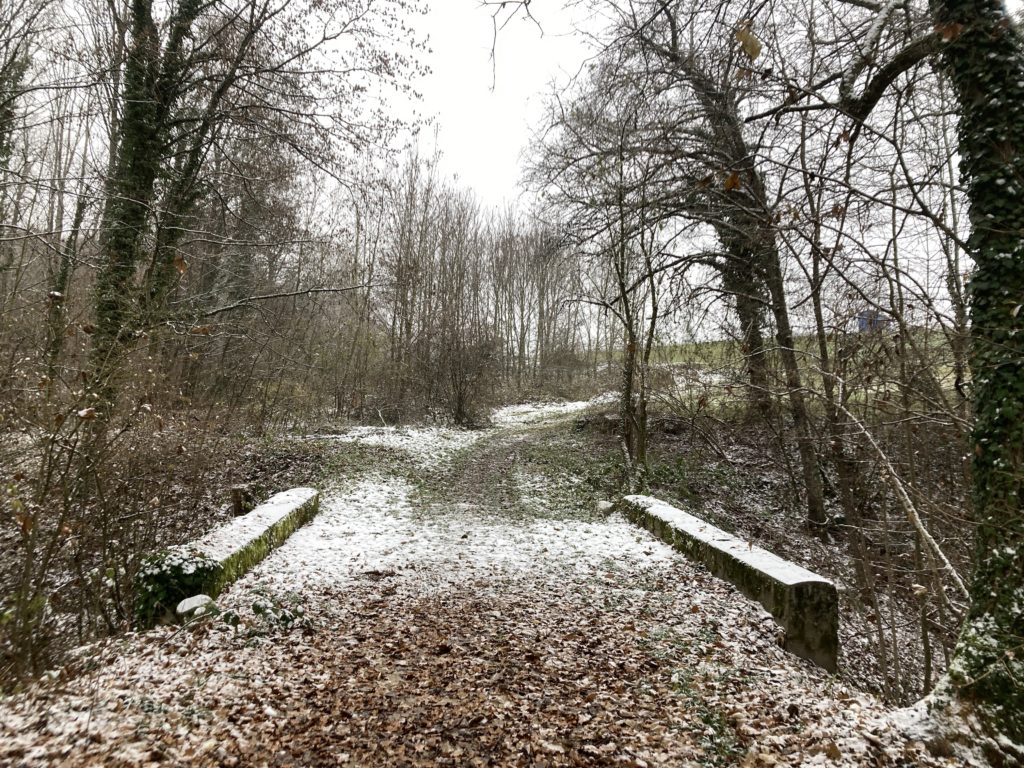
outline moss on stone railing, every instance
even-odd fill
[[[738,538],[653,497],[634,495],[622,499],[621,508],[627,517],[690,558],[702,563],[716,576],[730,582],[745,595],[759,602],[783,628],[786,634],[784,646],[787,650],[833,672],[837,669],[839,647],[838,634],[838,596],[834,584],[812,572]]]
[[[183,599],[199,594],[215,597],[284,542],[296,530],[315,516],[319,507],[319,492],[312,488],[298,488],[279,493],[247,514],[237,517],[194,542],[173,547],[150,556],[142,565],[135,579],[135,607],[138,623],[147,628],[162,620],[173,618],[175,606]]]

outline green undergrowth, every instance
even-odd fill
[[[411,482],[417,481],[424,472],[407,452],[385,446],[370,445],[361,443],[324,440],[328,449],[324,455],[323,478],[324,485],[357,481],[375,474],[384,473],[401,477]]]
[[[731,516],[724,513],[724,509],[742,509],[757,515],[768,516],[774,503],[772,490],[757,473],[702,454],[687,453],[662,445],[653,446],[647,493],[688,511],[729,532],[735,533],[735,523]],[[751,506],[751,500],[762,502],[757,506]]]
[[[707,690],[726,688],[733,670],[723,669],[713,677],[692,667],[692,660],[706,656],[712,646],[719,642],[718,632],[707,626],[694,637],[683,637],[669,627],[662,627],[639,639],[640,646],[670,676],[672,688],[676,694],[684,699],[688,709],[703,727],[699,733],[701,753],[693,754],[693,764],[712,768],[735,765],[745,751],[734,727],[725,713],[708,699]]]
[[[529,441],[525,443],[522,458],[526,465],[548,475],[570,475],[580,479],[590,490],[605,495],[615,492],[621,480],[621,457],[615,439],[595,439],[569,423],[561,422],[534,430]]]
[[[621,462],[617,447],[613,441],[595,441],[573,429],[570,423],[562,422],[534,430],[519,452],[520,474],[524,479],[537,478],[537,495],[540,507],[546,510],[544,516],[551,518],[593,519],[599,516],[596,507],[599,501],[614,499],[621,482]]]
[[[688,511],[729,532],[735,532],[737,514],[748,524],[775,519],[781,514],[800,514],[793,490],[777,467],[777,459],[765,458],[763,462],[727,461],[709,450],[686,429],[686,437],[664,434],[658,427],[659,420],[673,417],[670,413],[651,413],[651,432],[648,451],[649,469],[642,492]],[[624,492],[624,468],[617,437],[609,432],[604,422],[598,419],[581,422],[579,427],[564,423],[537,430],[523,456],[535,466],[554,474],[568,472],[584,481],[582,485],[598,497],[614,500]],[[754,455],[768,454],[773,448],[765,446],[749,449]]]
[[[445,464],[427,471],[418,470],[413,477],[420,512],[425,515],[460,507],[478,509],[497,520],[588,520],[597,518],[596,504],[601,500],[613,500],[621,473],[614,443],[596,447],[588,436],[574,432],[572,415],[552,423],[492,431],[473,444],[458,451]]]
[[[705,727],[700,745],[705,753],[699,758],[695,758],[700,765],[712,767],[734,765],[744,752],[734,729],[719,708],[709,704],[703,693],[702,689],[706,681],[704,676],[695,673],[688,669],[678,669],[672,676],[673,686],[677,694],[685,699],[690,710]]]

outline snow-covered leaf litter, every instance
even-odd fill
[[[300,593],[307,606],[306,620],[254,634],[214,621],[101,644],[81,653],[81,664],[92,669],[53,688],[41,685],[0,705],[0,764],[153,764],[167,762],[212,765],[326,764],[385,765],[549,764],[716,765],[744,757],[744,765],[931,764],[918,745],[907,745],[874,721],[886,713],[874,700],[847,690],[780,651],[766,613],[655,540],[614,517],[605,522],[530,520],[516,524],[481,506],[436,503],[426,514],[409,482],[380,473],[325,498],[323,513],[227,592],[222,606],[244,612],[245,604]],[[530,476],[531,506],[544,504],[543,482]],[[516,415],[516,425],[543,422],[524,411]]]

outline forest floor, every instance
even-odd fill
[[[759,607],[623,518],[598,512],[599,494],[576,469],[588,460],[586,444],[568,425],[582,404],[503,409],[487,430],[364,428],[310,438],[324,443],[339,467],[317,517],[217,600],[219,611],[182,627],[164,627],[83,647],[70,664],[0,703],[0,765],[235,765],[242,766],[625,765],[629,766],[962,765],[931,756],[921,742],[905,739],[886,705],[780,649],[775,622]]]

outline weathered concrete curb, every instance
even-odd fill
[[[142,626],[150,626],[164,618],[172,618],[175,607],[181,600],[199,594],[215,597],[225,588],[262,560],[274,549],[279,546],[296,530],[315,516],[319,509],[319,492],[312,488],[296,488],[277,494],[248,513],[234,519],[194,542],[173,547],[149,557],[140,569],[136,578],[136,615]]]
[[[834,584],[812,572],[740,539],[653,497],[632,495],[622,499],[621,508],[626,516],[687,556],[704,564],[715,575],[734,584],[742,593],[764,606],[786,631],[785,649],[833,672],[837,670],[838,650],[838,595]]]

